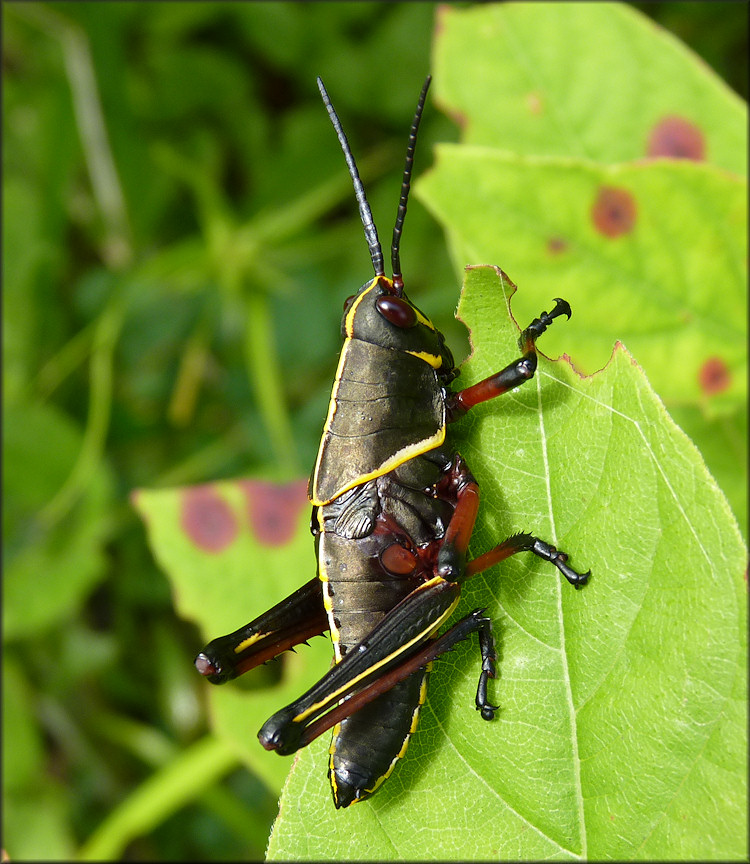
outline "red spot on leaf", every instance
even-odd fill
[[[181,526],[186,535],[200,548],[205,551],[217,553],[221,551],[235,539],[238,533],[238,525],[237,520],[228,503],[218,495],[209,484],[186,489],[183,496],[181,512]]]
[[[711,357],[704,363],[699,372],[699,381],[701,389],[708,395],[713,395],[721,392],[725,390],[729,387],[731,380],[731,374],[725,362],[720,357]]]
[[[447,20],[449,15],[454,14],[450,4],[446,3],[442,3],[437,6],[435,21],[435,35],[441,35],[446,26]]]
[[[307,481],[303,480],[282,485],[249,479],[240,483],[246,496],[248,517],[251,530],[258,542],[270,546],[279,546],[290,542],[294,535],[300,511],[309,504],[307,496]]]
[[[614,238],[631,232],[635,226],[637,214],[636,202],[632,194],[625,189],[613,187],[601,187],[592,208],[591,215],[594,226],[598,232],[610,238]]]
[[[705,159],[705,139],[701,130],[693,123],[679,116],[668,116],[661,119],[652,130],[649,139],[647,149],[647,155],[653,157],[663,156],[678,159],[688,159],[698,161]]]
[[[547,252],[552,255],[556,255],[565,251],[568,247],[568,243],[564,238],[557,236],[553,236],[548,239],[546,244]]]
[[[543,113],[544,109],[544,104],[543,99],[540,93],[533,91],[526,95],[526,104],[529,110],[532,115],[539,115]]]

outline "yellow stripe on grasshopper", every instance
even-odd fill
[[[359,682],[370,676],[379,669],[404,653],[413,646],[425,640],[440,627],[445,620],[451,615],[458,602],[458,597],[453,602],[436,621],[432,622],[423,630],[386,657],[371,666],[366,670],[334,691],[293,718],[293,722],[302,722],[312,715],[326,708],[341,698]],[[420,586],[419,590],[425,590],[445,580],[437,576]]]

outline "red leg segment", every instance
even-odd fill
[[[449,422],[459,418],[476,405],[500,395],[518,386],[533,377],[537,367],[536,340],[547,328],[555,318],[563,314],[570,318],[571,312],[568,302],[556,297],[556,305],[550,313],[544,312],[523,331],[519,340],[519,346],[522,352],[522,356],[497,373],[465,389],[450,395],[447,400],[447,415]]]

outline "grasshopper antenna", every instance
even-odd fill
[[[402,292],[404,285],[401,271],[399,250],[402,231],[407,208],[417,135],[428,89],[431,81],[432,76],[428,75],[422,88],[410,132],[400,198],[398,208],[396,222],[394,228],[391,249],[391,257],[393,272],[393,282],[395,291],[399,296]]]
[[[318,77],[317,82],[321,95],[336,133],[345,158],[354,187],[356,199],[359,206],[360,215],[369,249],[374,270],[376,277],[384,276],[384,270],[383,255],[376,228],[355,161],[345,134],[322,80]]]

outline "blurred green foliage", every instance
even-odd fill
[[[325,79],[354,148],[384,243],[392,223],[408,120],[429,63],[435,5],[363,3],[31,3],[3,3],[3,312],[4,766],[3,842],[13,859],[117,856],[127,843],[127,858],[216,860],[262,856],[277,800],[209,736],[202,683],[189,664],[203,636],[175,616],[167,582],[153,561],[129,499],[133,489],[195,483],[250,474],[285,480],[305,474],[313,459],[339,350],[338,315],[343,300],[369,276],[369,266],[347,175],[315,85],[316,74]],[[639,4],[701,54],[742,94],[746,96],[747,47],[744,3]],[[415,200],[411,203],[401,258],[412,298],[426,308],[460,356],[468,343],[452,316],[459,288],[439,230]],[[428,164],[433,143],[457,139],[455,127],[433,107],[424,117],[416,173]],[[133,812],[134,790],[163,803],[146,818]]]

